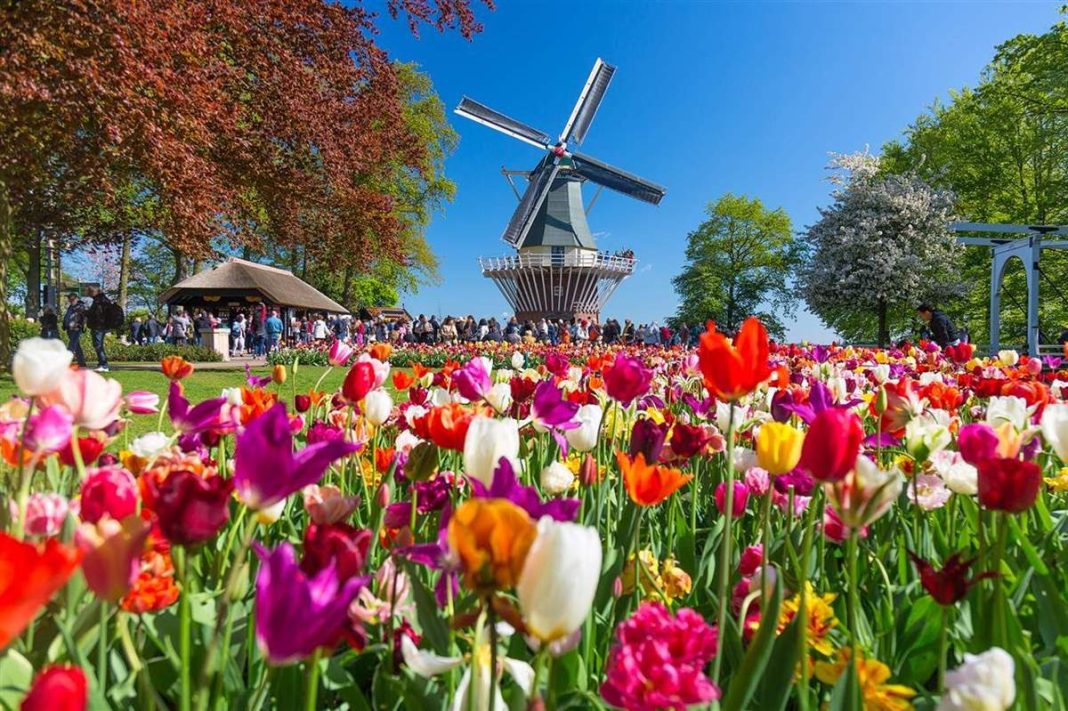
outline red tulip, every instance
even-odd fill
[[[670,442],[670,448],[676,457],[684,459],[692,458],[702,452],[711,440],[711,436],[705,428],[697,425],[692,425],[676,422],[673,427]]]
[[[978,494],[979,502],[984,508],[1011,513],[1019,513],[1025,511],[1035,503],[1042,481],[1041,469],[1035,463],[1015,459],[995,458],[981,462],[978,466]]]
[[[22,632],[39,611],[66,582],[81,561],[81,555],[76,549],[63,545],[53,538],[39,546],[20,541],[4,533],[0,533],[0,650],[6,648],[9,643]]]
[[[373,365],[368,361],[357,361],[349,370],[342,387],[342,393],[349,402],[360,402],[375,386],[376,378]]]
[[[862,426],[856,415],[848,409],[832,407],[822,411],[815,416],[805,437],[799,465],[817,479],[832,482],[841,481],[848,473],[854,467],[864,435]]]
[[[358,529],[348,524],[340,523],[318,525],[313,523],[308,526],[305,532],[303,552],[300,568],[307,576],[314,576],[333,562],[336,566],[337,578],[342,582],[360,574],[364,569],[372,533],[366,529]]]
[[[137,512],[138,488],[135,480],[129,472],[120,467],[102,467],[88,472],[81,489],[80,517],[82,521],[96,524],[105,514],[118,521],[123,519]]]
[[[298,394],[294,396],[294,409],[299,413],[303,413],[309,410],[311,405],[311,400],[310,396],[303,394]]]
[[[84,711],[87,706],[87,680],[82,668],[75,666],[56,666],[46,667],[36,678],[31,689],[21,704],[21,711]]]
[[[194,545],[212,539],[229,519],[229,505],[233,484],[232,480],[216,476],[203,477],[185,470],[170,472],[163,481],[155,487],[153,509],[158,518],[161,532],[174,545]]]
[[[704,377],[704,385],[712,395],[719,399],[731,401],[736,400],[751,392],[771,376],[772,370],[768,364],[769,348],[767,332],[759,320],[751,316],[742,325],[733,343],[723,334],[717,331],[713,323],[709,322],[707,332],[700,336],[699,366]]]
[[[947,559],[941,570],[935,570],[933,566],[910,551],[909,555],[920,574],[923,587],[938,604],[947,606],[955,604],[964,598],[970,588],[984,578],[994,577],[996,573],[990,572],[984,573],[972,578],[968,578],[968,572],[975,559],[962,562],[960,553],[955,553]]]
[[[83,465],[88,466],[95,462],[104,450],[105,443],[96,437],[90,436],[78,438],[79,454],[80,452]],[[72,447],[73,440],[59,452],[59,459],[62,464],[72,467],[77,466]]]

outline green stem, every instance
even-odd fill
[[[322,648],[318,648],[313,654],[309,663],[307,687],[305,701],[305,707],[306,711],[313,711],[316,709],[320,672],[320,662],[323,652]]]
[[[24,534],[25,519],[33,472],[36,465],[36,460],[33,467],[27,467],[23,461],[25,448],[26,435],[33,410],[34,401],[31,397],[23,424],[16,456],[16,464],[19,468],[19,484],[17,504],[18,508],[18,515],[14,530],[15,537],[21,539]],[[76,440],[72,440],[72,446],[76,449]],[[75,426],[74,433],[78,430]]]
[[[809,502],[809,507],[806,514],[801,557],[797,575],[800,588],[800,605],[798,614],[800,615],[800,654],[801,674],[799,682],[799,706],[802,711],[807,711],[809,699],[809,659],[808,648],[809,616],[807,595],[808,583],[808,561],[811,551],[814,534],[814,514],[819,505],[820,492],[818,488]]]
[[[719,607],[717,619],[718,631],[712,677],[714,683],[719,684],[723,657],[722,653],[723,639],[726,633],[726,622],[729,605],[729,589],[732,534],[734,469],[733,457],[734,445],[735,410],[733,402],[728,402],[729,413],[726,452],[727,475],[726,477],[723,536],[720,542],[720,557],[718,575],[717,603]]]
[[[940,694],[945,691],[945,677],[947,665],[948,643],[948,636],[951,610],[951,606],[942,606],[941,622],[939,638],[938,681],[937,689]]]
[[[97,668],[99,689],[102,693],[106,692],[107,686],[107,680],[108,632],[109,610],[108,603],[100,601],[100,616],[98,624]]]
[[[1008,637],[1006,609],[1005,581],[1001,577],[1002,563],[1006,548],[1009,523],[1007,518],[1010,514],[1002,512],[997,515],[996,522],[996,538],[993,569],[998,575],[994,580],[994,644],[1003,648],[1008,648]]]
[[[192,704],[191,653],[191,615],[188,561],[187,551],[182,547],[174,547],[176,570],[178,574],[180,588],[179,603],[179,651],[181,664],[180,675],[180,694],[179,705],[180,711],[190,711]]]
[[[858,656],[859,652],[858,631],[858,609],[859,605],[857,571],[858,546],[857,541],[857,528],[851,528],[847,542],[848,592],[847,607],[849,642],[851,651],[849,664],[853,667],[851,677],[855,680],[859,678]],[[849,688],[849,693],[859,696],[859,687],[855,684]]]
[[[496,612],[493,606],[492,598],[487,598],[487,616],[489,628],[490,648],[490,679],[487,702],[485,708],[495,708],[495,704],[497,684],[497,673],[498,635],[496,627]]]

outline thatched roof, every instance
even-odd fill
[[[164,292],[159,299],[164,303],[173,305],[182,304],[224,303],[229,301],[254,302],[262,300],[274,305],[334,313],[349,313],[345,308],[286,270],[231,257],[229,260],[185,279]]]

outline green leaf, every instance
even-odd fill
[[[4,708],[18,709],[21,700],[31,685],[34,671],[31,663],[18,652],[9,648],[0,658],[0,704]]]
[[[440,612],[432,593],[422,581],[414,565],[409,564],[409,576],[416,605],[417,617],[421,630],[422,635],[436,653],[441,654],[448,654],[448,630],[446,621]]]
[[[430,478],[439,466],[439,449],[430,442],[423,442],[411,450],[409,457],[405,466],[405,476],[412,481],[425,481]]]
[[[800,657],[800,615],[795,615],[791,622],[775,641],[769,661],[761,682],[757,707],[763,711],[780,711],[785,708],[792,686],[792,682]]]
[[[783,594],[781,577],[777,576],[774,591],[761,613],[761,624],[746,653],[741,665],[732,675],[730,685],[722,706],[723,711],[740,711],[746,708],[758,685],[771,656],[781,608]]]

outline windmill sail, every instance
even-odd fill
[[[573,152],[571,158],[576,173],[593,182],[618,192],[652,204],[659,204],[667,191],[663,187],[628,173],[596,159],[584,154]]]
[[[615,67],[604,62],[598,58],[584,87],[560,138],[562,142],[580,145],[584,139],[607,90],[615,71]]]
[[[463,98],[455,110],[456,114],[463,116],[542,149],[544,149],[552,143],[551,137],[546,134],[523,123],[509,117],[467,97]]]
[[[545,157],[533,173],[520,202],[502,236],[504,241],[516,247],[521,245],[536,217],[537,213],[550,190],[559,170],[559,165],[552,163]]]

